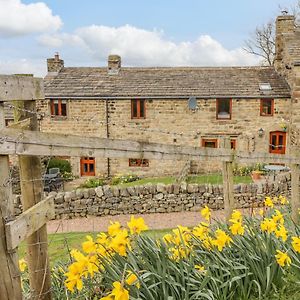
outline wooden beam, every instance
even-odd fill
[[[293,164],[289,167],[291,167],[291,197],[292,219],[297,225],[299,222],[299,218],[300,200],[299,188],[300,180],[299,182],[300,172],[300,165],[298,164]]]
[[[22,300],[22,295],[20,273],[18,266],[18,256],[16,250],[10,253],[9,254],[8,250],[6,246],[5,229],[5,224],[8,220],[12,218],[13,214],[13,206],[11,185],[7,184],[7,180],[9,179],[9,160],[8,156],[0,155],[0,264],[1,268],[0,285],[0,296],[1,300]],[[4,114],[4,106],[3,102],[0,102],[0,128],[5,127]]]
[[[83,156],[125,158],[165,159],[194,160],[206,160],[210,158],[216,158],[220,161],[225,161],[232,160],[231,151],[226,149],[203,148],[186,146],[171,145],[143,142],[92,137],[84,137],[51,133],[39,132],[34,132],[26,130],[19,130],[7,128],[0,131],[0,140],[2,136],[4,138],[0,144],[0,153],[10,154],[25,155],[62,156],[85,157]]]
[[[228,161],[230,162],[223,162],[222,165],[223,188],[224,199],[224,203],[225,217],[227,222],[228,222],[232,214],[232,212],[234,208],[234,201],[233,180],[233,170],[232,161]],[[225,149],[227,149],[231,151],[231,147],[230,138],[224,138],[223,143],[224,150]]]
[[[54,200],[52,196],[50,196],[35,205],[24,212],[13,221],[9,222],[5,225],[6,237],[7,247],[9,251],[17,247],[21,242],[43,226],[48,221],[55,217],[55,211]]]
[[[42,78],[36,78],[31,76],[9,75],[0,75],[0,100],[3,101],[24,100],[22,101],[31,100],[45,99],[44,93],[43,80]]]
[[[52,300],[51,291],[51,280],[48,253],[48,241],[46,225],[45,223],[41,228],[36,231],[26,239],[27,249],[27,259],[29,274],[29,279],[31,292],[30,299],[48,300]],[[20,178],[22,195],[21,199],[24,211],[34,206],[42,200],[43,191],[42,172],[41,162],[39,156],[29,156],[19,155]],[[38,128],[37,115],[30,115],[30,130],[37,130]],[[23,103],[26,111],[35,111],[36,106],[34,101],[27,101]],[[25,115],[24,118],[29,117]]]

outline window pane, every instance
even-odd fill
[[[67,107],[66,103],[62,103],[61,106],[61,114],[62,116],[66,116],[67,114],[67,112],[66,105]]]
[[[206,141],[205,143],[205,147],[214,148],[216,148],[216,143],[212,141]]]
[[[88,165],[89,164],[85,163],[83,165],[83,172],[86,173],[88,172]]]
[[[230,118],[231,111],[230,110],[230,99],[217,99],[218,103],[217,108],[218,106],[218,118],[221,119],[226,119]]]
[[[54,103],[54,115],[59,115],[59,104],[58,103]]]
[[[267,115],[271,115],[272,113],[272,100],[270,99],[266,99],[262,100],[262,114]]]
[[[89,164],[90,170],[90,172],[93,173],[94,171],[94,164],[92,163]]]
[[[282,135],[278,135],[278,149],[282,149],[283,147],[283,136]]]
[[[145,117],[145,101],[144,100],[140,100],[140,117],[143,118]]]
[[[274,150],[278,147],[276,147],[277,145],[277,139],[276,135],[272,135],[271,140],[271,149]]]
[[[132,100],[132,116],[133,118],[137,118],[138,117],[137,110],[137,100]]]

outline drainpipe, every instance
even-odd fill
[[[109,125],[109,114],[108,99],[106,99],[105,102],[106,108],[105,113],[106,111],[106,138],[110,138]],[[110,162],[110,158],[107,158],[107,177],[109,178],[111,177]]]

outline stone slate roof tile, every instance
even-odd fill
[[[213,68],[199,67],[177,67],[167,68],[163,67],[155,68],[136,68],[122,67],[118,75],[109,75],[106,68],[84,67],[68,67],[62,69],[56,77],[45,77],[45,93],[47,98],[114,98],[118,99],[125,98],[183,98],[194,96],[201,98],[231,97],[242,98],[259,98],[265,96],[259,89],[259,83],[271,83],[272,91],[266,96],[271,97],[290,97],[290,89],[285,79],[278,74],[273,67],[217,67]]]

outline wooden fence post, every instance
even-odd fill
[[[51,279],[48,254],[48,244],[46,224],[29,237],[27,239],[27,258],[31,291],[32,292],[31,299],[36,299],[51,300]],[[22,196],[22,203],[24,211],[35,205],[42,200],[43,192],[43,187],[41,167],[41,162],[39,156],[19,156],[20,176]],[[30,118],[30,130],[38,130],[38,126],[37,115],[29,112],[25,116]],[[24,108],[29,111],[36,111],[35,101],[24,101]]]
[[[18,265],[18,257],[15,248],[13,252],[8,253],[6,244],[5,229],[5,223],[12,217],[13,213],[12,206],[13,208],[11,185],[9,181],[9,157],[6,155],[0,155],[0,264],[1,268],[0,283],[0,296],[1,300],[22,300],[22,294],[20,277],[20,273]],[[0,101],[0,129],[5,128],[4,103]],[[0,144],[1,142],[1,136],[0,138]]]
[[[300,202],[299,188],[300,180],[299,182],[300,171],[299,167],[300,168],[299,164],[292,164],[291,167],[291,201],[292,215],[292,219],[297,225],[299,222],[299,214]]]
[[[223,187],[224,200],[224,204],[225,216],[227,222],[228,222],[231,216],[232,212],[234,208],[234,201],[233,180],[233,170],[232,161],[224,161],[222,164]],[[231,147],[230,139],[228,138],[224,138],[223,143],[223,147],[226,149],[230,149]]]

